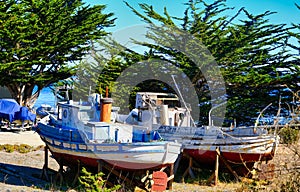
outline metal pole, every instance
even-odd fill
[[[175,80],[174,75],[171,75],[172,78],[175,84],[175,86],[178,92],[180,98],[183,102],[185,107],[189,114],[192,121],[193,126],[196,126],[194,121],[191,115],[190,111],[187,106],[180,91],[178,86]]]
[[[209,112],[209,124],[207,125],[212,126],[212,122],[211,115],[212,110],[216,109],[216,108],[225,104],[227,103],[226,102],[222,103],[211,108]]]

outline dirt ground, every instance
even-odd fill
[[[17,131],[13,132],[7,131],[0,131],[0,144],[27,144],[35,147],[40,145],[44,145],[38,134],[33,131]]]
[[[44,165],[44,150],[42,149],[24,154],[17,152],[8,153],[0,150],[0,191],[25,191],[53,191],[55,188],[53,180],[47,181],[44,179],[40,179],[42,173],[42,169]],[[30,131],[24,132],[0,132],[0,144],[26,144],[37,147],[37,146],[44,145],[37,133]],[[188,184],[173,182],[173,191],[212,191],[241,191],[241,183],[236,183],[232,182],[226,183],[220,183],[216,186],[205,186],[197,184]],[[274,159],[271,163],[276,164],[277,173],[285,173],[289,166],[293,166],[295,162],[297,163],[299,159],[295,159],[294,156],[290,155],[293,151],[294,147],[288,146],[280,145],[278,152]],[[58,165],[55,160],[52,158],[49,152],[49,169],[58,170]],[[290,164],[285,163],[283,162],[289,162]],[[65,189],[67,192],[68,188]]]

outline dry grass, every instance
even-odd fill
[[[185,183],[173,182],[173,191],[183,192],[192,191],[299,191],[300,177],[299,169],[300,163],[299,159],[300,149],[300,143],[298,142],[297,144],[293,144],[289,145],[280,144],[277,153],[272,161],[268,162],[275,164],[275,174],[274,178],[268,181],[255,179],[243,179],[242,182],[230,182],[232,181],[225,182],[221,182],[216,186],[211,186],[200,184],[196,181],[189,181],[192,183]],[[17,152],[8,153],[4,151],[0,152],[1,159],[1,163],[6,163],[23,166],[37,168],[41,170],[43,166],[43,151],[39,150],[22,154]],[[12,191],[40,191],[36,187],[29,184],[24,185],[24,183],[15,184],[5,183],[1,180],[0,187],[2,189],[16,189]],[[51,167],[56,170],[58,169],[56,162],[51,160]],[[136,191],[141,191],[143,190],[136,189]]]
[[[191,191],[265,191],[299,191],[300,187],[300,143],[299,141],[293,144],[280,144],[278,148],[277,153],[274,158],[270,163],[275,165],[274,178],[267,180],[260,180],[259,178],[251,179],[243,179],[242,182],[236,182],[232,180],[221,179],[221,180],[217,186],[204,185],[203,178],[197,178],[195,181],[188,178],[184,179],[186,183],[174,182],[172,191],[184,192]],[[16,165],[20,172],[24,171],[24,168],[34,168],[27,170],[29,175],[36,174],[40,174],[43,166],[44,158],[44,153],[41,146],[37,147],[31,147],[27,145],[9,145],[14,148],[16,147],[26,151],[27,153],[20,153],[16,151],[9,153],[4,151],[4,147],[0,153],[0,161],[5,164]],[[47,183],[44,188],[40,188],[31,183],[23,183],[27,180],[20,178],[14,179],[14,182],[10,183],[7,178],[10,177],[0,172],[2,180],[0,182],[0,190],[21,191],[44,191],[47,189],[51,188],[51,182]],[[58,170],[58,166],[54,159],[50,158],[49,157],[50,163],[49,167],[55,170]],[[35,172],[29,172],[35,168]],[[135,191],[141,191],[143,190],[137,189]]]

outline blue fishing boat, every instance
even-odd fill
[[[37,131],[41,138],[49,149],[54,157],[59,163],[63,162],[64,165],[72,166],[76,166],[79,162],[83,165],[89,167],[97,167],[100,161],[105,162],[115,168],[123,170],[146,170],[160,168],[174,164],[180,152],[181,144],[174,142],[166,141],[162,141],[158,131],[147,131],[147,128],[134,125],[129,125],[117,123],[110,120],[113,115],[109,114],[107,119],[103,119],[105,111],[107,107],[105,99],[100,102],[102,102],[101,121],[94,119],[95,107],[91,105],[83,105],[70,101],[67,103],[58,103],[58,112],[57,116],[49,115],[40,120],[37,126]]]

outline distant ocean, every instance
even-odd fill
[[[34,106],[35,109],[39,107],[43,104],[47,104],[53,107],[54,107],[55,103],[55,98],[54,94],[50,88],[43,88],[41,92]]]

